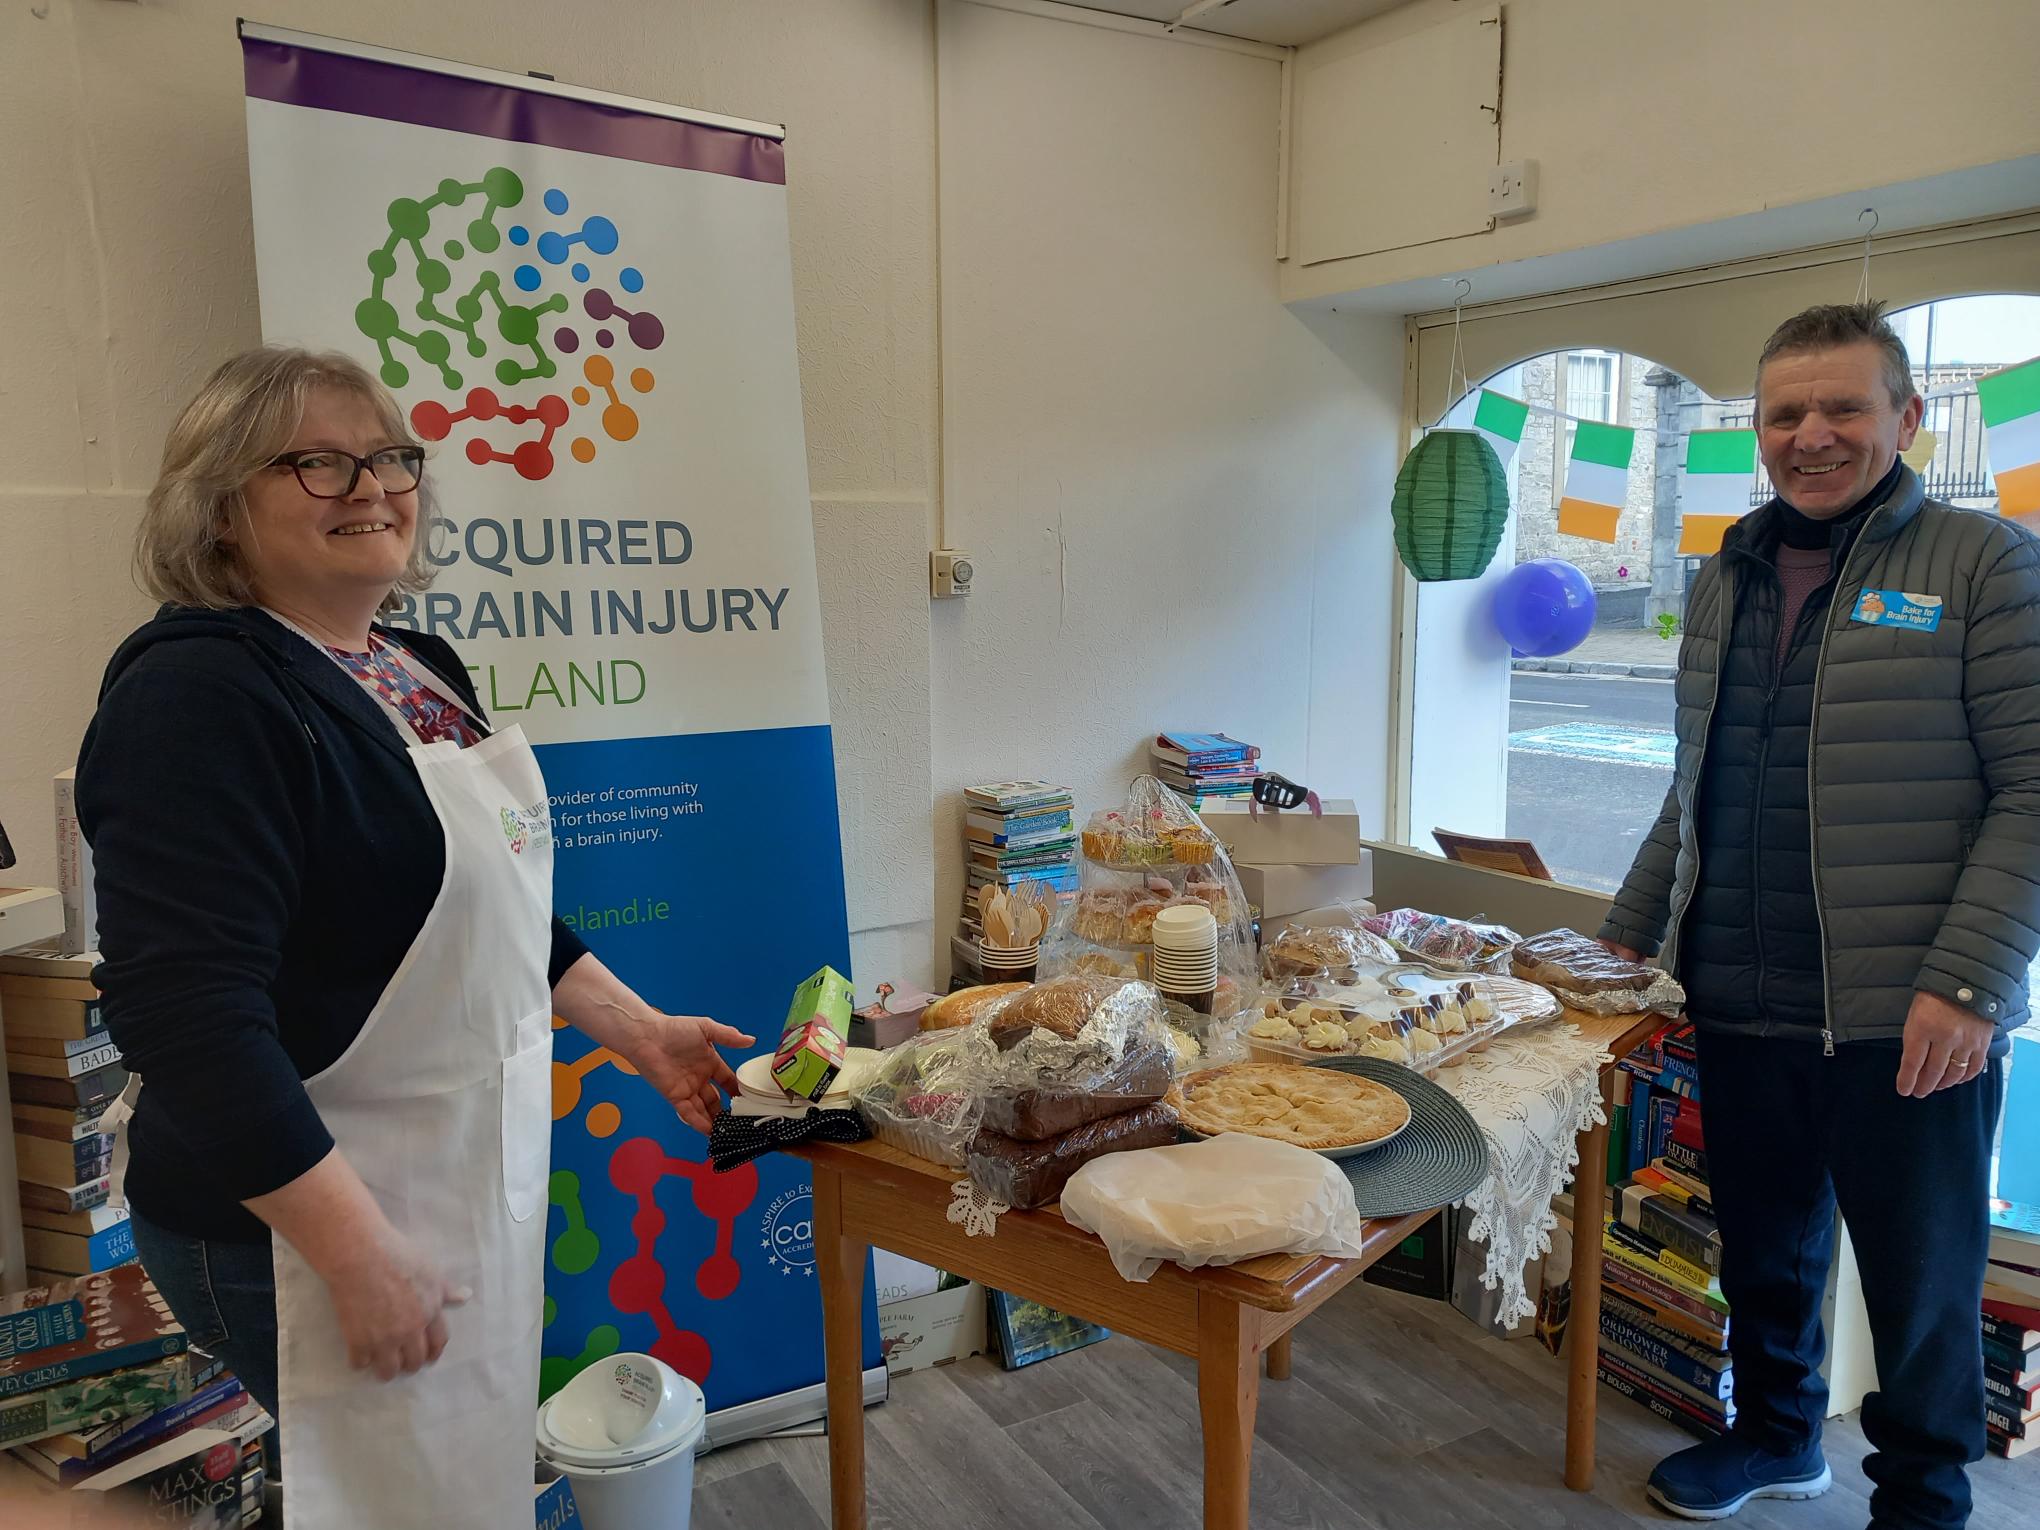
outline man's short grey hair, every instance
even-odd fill
[[[1759,383],[1763,369],[1776,357],[1827,350],[1862,343],[1875,344],[1882,349],[1887,390],[1894,408],[1903,408],[1915,392],[1908,355],[1902,340],[1884,317],[1882,302],[1819,305],[1803,310],[1777,327],[1762,348],[1757,370]]]

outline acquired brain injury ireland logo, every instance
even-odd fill
[[[524,211],[527,188],[516,173],[498,165],[471,183],[447,177],[424,199],[398,198],[387,207],[388,238],[365,259],[372,288],[355,309],[355,323],[381,354],[380,376],[391,389],[413,394],[436,386],[454,398],[407,398],[412,426],[424,440],[439,441],[461,431],[468,460],[479,466],[506,462],[525,479],[544,480],[555,468],[554,437],[566,430],[568,454],[582,464],[597,456],[596,432],[619,444],[635,438],[641,422],[629,398],[652,392],[656,376],[638,355],[660,348],[665,326],[640,296],[646,283],[638,266],[614,262],[622,242],[616,223],[600,215],[571,218],[569,196],[559,188],[545,189],[539,207]]]

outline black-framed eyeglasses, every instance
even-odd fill
[[[335,448],[317,448],[285,453],[270,461],[270,468],[289,468],[307,493],[321,499],[342,499],[352,493],[363,470],[371,472],[387,493],[404,493],[415,489],[421,480],[424,451],[420,446],[406,445],[385,448],[362,458]]]

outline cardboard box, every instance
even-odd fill
[[[872,1249],[872,1273],[877,1307],[882,1307],[935,1293],[941,1285],[942,1272],[932,1266],[883,1249]]]
[[[796,989],[773,1062],[773,1078],[791,1095],[812,1100],[821,1098],[842,1065],[851,1013],[852,988],[848,979],[826,966]]]
[[[951,1363],[985,1352],[987,1346],[986,1291],[980,1284],[971,1283],[878,1307],[882,1353],[889,1373],[897,1375]]]
[[[1372,895],[1371,856],[1363,849],[1359,863],[1339,866],[1275,865],[1235,862],[1234,869],[1249,902],[1261,910],[1264,925],[1270,932],[1293,915],[1346,902],[1363,903]]]
[[[1265,866],[1356,866],[1361,862],[1360,827],[1356,806],[1351,799],[1325,799],[1321,816],[1313,815],[1307,807],[1281,811],[1265,808],[1251,814],[1245,800],[1229,799],[1206,804],[1201,813],[1203,823],[1224,843],[1233,861]]]
[[[853,1013],[848,1032],[849,1045],[887,1051],[918,1033],[921,1014],[940,996],[914,988],[898,989],[888,983],[880,983],[877,1001]]]

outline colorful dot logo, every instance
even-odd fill
[[[612,264],[624,241],[616,223],[596,214],[573,220],[568,193],[552,187],[539,200],[545,217],[519,218],[528,191],[519,175],[498,165],[471,183],[447,177],[422,199],[399,197],[387,207],[388,237],[366,257],[371,292],[355,308],[356,327],[379,349],[381,379],[400,394],[436,386],[454,397],[407,400],[412,426],[423,440],[442,441],[461,431],[463,454],[477,466],[506,462],[525,480],[544,480],[556,467],[555,437],[567,429],[567,454],[577,463],[591,463],[599,453],[597,434],[619,445],[637,437],[641,423],[632,399],[652,392],[657,379],[649,366],[611,358],[620,345],[639,353],[658,351],[665,341],[664,323],[640,298],[646,279],[637,266]],[[581,379],[563,387],[554,381],[569,367]]]

